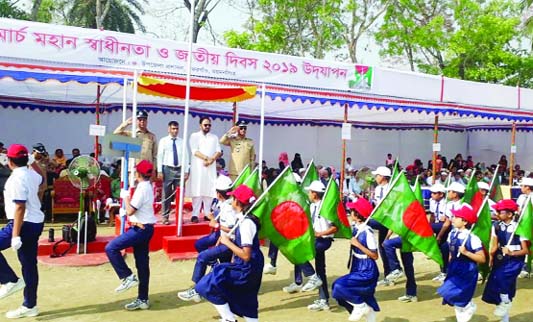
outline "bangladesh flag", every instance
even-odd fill
[[[245,180],[250,176],[251,172],[249,165],[247,164],[246,166],[240,173],[233,183],[232,188],[234,189],[243,184],[244,184]]]
[[[319,180],[319,177],[318,172],[314,163],[314,160],[311,160],[302,178],[301,185],[302,187],[306,187],[310,185],[313,181],[318,180]]]
[[[490,188],[489,194],[489,198],[495,202],[497,202],[503,199],[503,195],[499,178],[497,170],[493,176],[492,182]]]
[[[396,180],[392,182],[390,190],[385,197],[374,210],[371,217],[401,237],[403,242],[409,244],[408,248],[420,251],[427,255],[441,266],[443,265],[441,253],[431,227],[427,219],[425,210],[415,196],[404,173],[401,171]]]
[[[315,239],[310,214],[308,198],[296,181],[289,167],[286,167],[270,186],[258,199],[251,208],[250,212],[260,219],[261,224],[260,235],[261,238],[267,238],[276,245],[285,257],[293,264],[301,264],[313,259],[315,256]]]
[[[465,192],[463,197],[461,201],[462,203],[466,203],[470,205],[475,213],[477,214],[483,202],[483,197],[479,189],[477,184],[477,180],[475,176],[475,171],[473,171],[472,175],[466,187],[465,188]]]
[[[391,182],[394,181],[399,174],[400,173],[399,166],[399,161],[397,157],[396,159],[392,169],[391,170]]]
[[[531,270],[531,266],[533,247],[532,242],[533,244],[533,206],[529,197],[526,200],[525,206],[519,219],[517,227],[514,233],[530,241],[530,249],[527,261],[527,267],[530,272]]]
[[[262,192],[262,188],[260,180],[261,180],[259,169],[259,167],[256,167],[252,173],[247,177],[243,183],[245,185],[252,189],[255,195],[256,196],[260,196]]]
[[[424,206],[424,200],[420,182],[420,176],[417,176],[414,187],[413,191],[417,200],[419,201],[422,206]]]
[[[485,252],[488,259],[488,251],[490,250],[491,230],[492,226],[490,206],[489,206],[487,197],[485,198],[477,214],[478,220],[473,226],[471,232],[479,237],[484,247]],[[489,263],[486,260],[485,264],[479,264],[479,270],[482,275],[484,281],[485,281],[490,271]]]
[[[337,184],[331,177],[326,188],[319,211],[319,214],[331,222],[336,226],[338,230],[337,234],[339,237],[350,238],[352,237],[352,233],[351,228],[344,206],[340,197],[339,188]]]

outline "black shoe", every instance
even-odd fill
[[[210,219],[206,216],[204,216],[204,221],[210,221]]]
[[[196,217],[192,217],[191,220],[192,223],[199,223],[199,221],[198,217],[194,216]]]

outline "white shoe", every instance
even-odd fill
[[[522,270],[518,276],[518,278],[529,278],[529,276],[530,276],[528,272],[524,270]]]
[[[23,279],[19,278],[16,283],[9,282],[5,284],[3,284],[0,288],[0,299],[7,297],[24,288],[25,287],[25,283]]]
[[[400,269],[395,269],[384,278],[393,283],[396,281],[404,275],[403,271],[399,270]]]
[[[300,292],[302,290],[302,286],[295,283],[291,283],[289,286],[283,287],[283,291],[290,294]]]
[[[6,317],[10,319],[14,319],[26,317],[34,317],[39,315],[39,311],[37,307],[38,306],[35,306],[31,309],[24,306],[20,306],[20,307],[14,310],[8,311],[5,315]]]
[[[432,279],[432,281],[439,282],[443,283],[446,277],[446,274],[444,273],[439,273],[437,276]]]
[[[360,304],[354,305],[354,307],[351,314],[350,315],[348,320],[351,321],[359,321],[362,317],[368,313],[370,309],[366,303],[364,303]]]
[[[178,298],[179,298],[184,301],[193,301],[197,303],[201,302],[201,298],[194,288],[193,288],[188,289],[188,290],[180,292],[177,293]]]
[[[270,264],[266,264],[264,267],[263,273],[265,274],[276,275],[277,271],[277,267],[274,266]]]
[[[145,310],[150,308],[149,302],[148,300],[144,300],[136,299],[130,303],[126,304],[124,308],[129,311],[140,310]]]
[[[322,286],[322,281],[318,275],[316,274],[314,274],[314,275],[310,277],[306,284],[302,287],[302,292],[312,291]]]
[[[499,317],[503,317],[508,314],[511,308],[512,304],[511,302],[505,303],[502,302],[498,305],[497,305],[493,313],[494,315]]]
[[[366,322],[376,322],[376,313],[373,309],[369,307],[368,312],[366,315]]]
[[[471,301],[468,305],[463,308],[459,308],[459,313],[457,316],[457,322],[467,322],[471,320],[477,309],[477,305],[472,302]],[[456,315],[457,313],[457,307],[456,309]]]
[[[309,305],[308,306],[307,308],[312,311],[330,310],[328,309],[330,309],[328,304],[326,300],[324,299],[318,299],[320,300],[315,300],[313,304]]]
[[[404,303],[417,302],[418,300],[417,296],[408,295],[404,295],[398,298],[399,301]]]
[[[377,286],[393,286],[395,285],[394,281],[391,281],[386,278],[383,279],[377,282]]]
[[[122,282],[115,290],[116,293],[121,293],[126,291],[133,287],[137,286],[139,282],[138,281],[137,277],[133,274],[131,274],[131,275],[123,279]]]

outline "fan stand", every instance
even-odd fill
[[[84,248],[83,253],[87,255],[87,230],[88,222],[87,224],[88,216],[87,212],[85,209],[85,205],[86,197],[85,195],[86,191],[80,188],[80,210],[78,214],[78,227],[77,250],[77,254],[81,254],[80,249],[80,239],[81,219],[83,215],[85,220],[84,231],[84,244],[83,242]]]

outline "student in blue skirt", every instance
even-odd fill
[[[258,294],[261,282],[264,260],[260,247],[258,238],[259,226],[258,219],[252,215],[244,215],[255,199],[253,191],[245,185],[241,185],[229,194],[233,196],[232,206],[237,213],[238,227],[235,231],[235,240],[233,241],[226,235],[220,235],[220,244],[227,246],[234,253],[232,262],[219,264],[213,268],[212,272],[203,277],[196,285],[195,289],[198,294],[213,304],[224,322],[236,321],[235,314],[244,317],[246,322],[258,321]]]
[[[215,211],[207,215],[210,220],[209,226],[213,229],[210,234],[201,238],[195,243],[195,247],[199,254],[195,264],[192,276],[192,280],[195,284],[204,276],[209,265],[215,265],[217,261],[224,262],[229,262],[233,254],[231,250],[225,245],[215,245],[219,239],[220,235],[228,234],[235,224],[236,220],[235,212],[232,206],[232,200],[229,195],[232,183],[231,179],[227,176],[219,175],[215,182],[215,186],[217,193],[217,203]],[[194,286],[184,291],[178,292],[177,297],[184,301],[188,301],[201,302],[201,297],[196,293]]]
[[[477,216],[469,205],[464,204],[461,208],[450,210],[453,216],[452,221],[453,229],[448,236],[448,240],[450,251],[450,258],[447,275],[442,286],[437,291],[443,298],[443,304],[454,305],[456,317],[458,322],[469,322],[478,307],[472,301],[478,278],[478,269],[477,265],[485,262],[485,256],[480,239],[469,231],[470,226],[477,221]]]
[[[350,262],[350,273],[338,279],[333,283],[332,290],[332,295],[337,301],[342,306],[350,312],[349,321],[359,321],[365,314],[367,322],[371,322],[376,321],[376,311],[380,310],[374,295],[379,273],[376,262],[378,255],[377,244],[372,229],[364,223],[372,211],[372,206],[369,201],[363,198],[359,198],[354,202],[346,205],[350,210],[351,220],[356,223],[352,232]]]
[[[516,293],[516,280],[521,271],[525,257],[529,249],[530,241],[519,236],[513,234],[518,224],[513,220],[513,216],[518,209],[518,205],[512,199],[504,199],[493,205],[498,217],[498,222],[494,223],[492,230],[491,251],[491,262],[492,270],[489,276],[488,281],[483,293],[482,300],[487,303],[497,305],[493,314],[503,319],[500,321],[509,322],[509,312],[512,306],[511,302]]]

